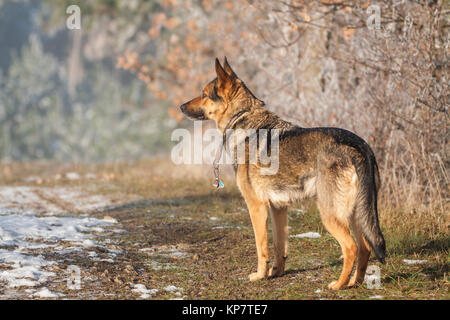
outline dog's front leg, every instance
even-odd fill
[[[269,277],[273,277],[280,276],[284,273],[285,265],[287,257],[287,250],[288,224],[287,207],[278,208],[271,206],[270,210],[272,222],[273,241],[274,243],[275,261],[273,266],[269,272]]]
[[[257,273],[252,273],[249,277],[250,281],[255,281],[267,277],[268,271],[269,256],[268,247],[268,206],[263,203],[263,202],[252,200],[246,202],[247,203],[253,227],[255,238],[257,250],[258,262]]]
[[[249,169],[248,165],[239,165],[237,171],[237,184],[244,198],[248,208],[254,232],[257,250],[258,262],[257,273],[252,273],[249,277],[250,281],[255,281],[267,277],[268,273],[269,254],[268,245],[268,204],[260,199],[256,194],[248,178],[249,176]]]

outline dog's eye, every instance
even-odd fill
[[[207,96],[205,93],[202,93],[202,99],[205,99]]]

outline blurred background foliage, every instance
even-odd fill
[[[214,78],[213,58],[226,55],[236,71],[258,97],[265,101],[268,108],[302,126],[338,126],[356,132],[372,145],[378,160],[383,180],[382,203],[411,212],[436,210],[445,211],[449,203],[449,65],[449,0],[422,1],[290,0],[191,0],[129,1],[101,0],[79,1],[57,0],[0,0],[0,158],[8,160],[44,159],[93,161],[132,158],[167,153],[170,147],[170,131],[178,126],[188,126],[177,108],[180,104],[198,95],[203,85]],[[70,31],[65,27],[67,6],[80,5],[82,16],[82,31]]]
[[[170,132],[178,123],[168,115],[166,110],[168,103],[155,102],[143,83],[128,73],[118,70],[115,66],[117,56],[132,42],[146,34],[146,18],[156,5],[146,1],[132,9],[118,6],[125,1],[0,1],[0,159],[9,161],[47,159],[66,161],[100,161],[132,158],[167,153],[170,146]],[[73,3],[80,4],[82,15],[82,30],[67,30],[66,25],[66,8]]]

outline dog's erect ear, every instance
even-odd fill
[[[220,63],[218,59],[219,58],[216,58],[215,63],[215,67],[218,80],[218,85],[219,87],[223,87],[225,83],[229,80],[229,76],[228,75],[223,68]]]
[[[237,78],[237,76],[233,70],[232,69],[228,62],[227,58],[225,55],[224,62],[224,69],[231,78]]]

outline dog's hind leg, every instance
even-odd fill
[[[322,221],[326,228],[331,234],[340,244],[344,259],[343,269],[338,280],[331,282],[328,287],[333,290],[337,290],[347,285],[351,273],[353,268],[357,253],[357,247],[350,233],[350,222],[353,214],[357,188],[357,183],[356,174],[353,166],[341,168],[335,166],[334,170],[329,170],[325,169],[320,173],[317,182],[317,191],[318,205]]]
[[[331,289],[336,290],[340,289],[348,283],[350,275],[351,274],[356,257],[357,252],[357,248],[355,243],[351,235],[348,227],[329,215],[321,213],[323,222],[326,228],[331,234],[340,244],[344,259],[343,269],[338,280],[331,282],[328,287]]]
[[[288,228],[288,223],[287,208],[276,208],[271,205],[270,209],[272,224],[272,230],[273,236],[275,257],[275,261],[273,266],[269,272],[269,276],[281,276],[284,272],[285,266],[285,262],[287,258]]]
[[[367,267],[369,258],[371,253],[369,245],[364,238],[364,236],[360,230],[355,230],[355,232],[358,244],[358,253],[356,269],[355,273],[351,279],[348,284],[349,288],[363,283],[365,274]]]

